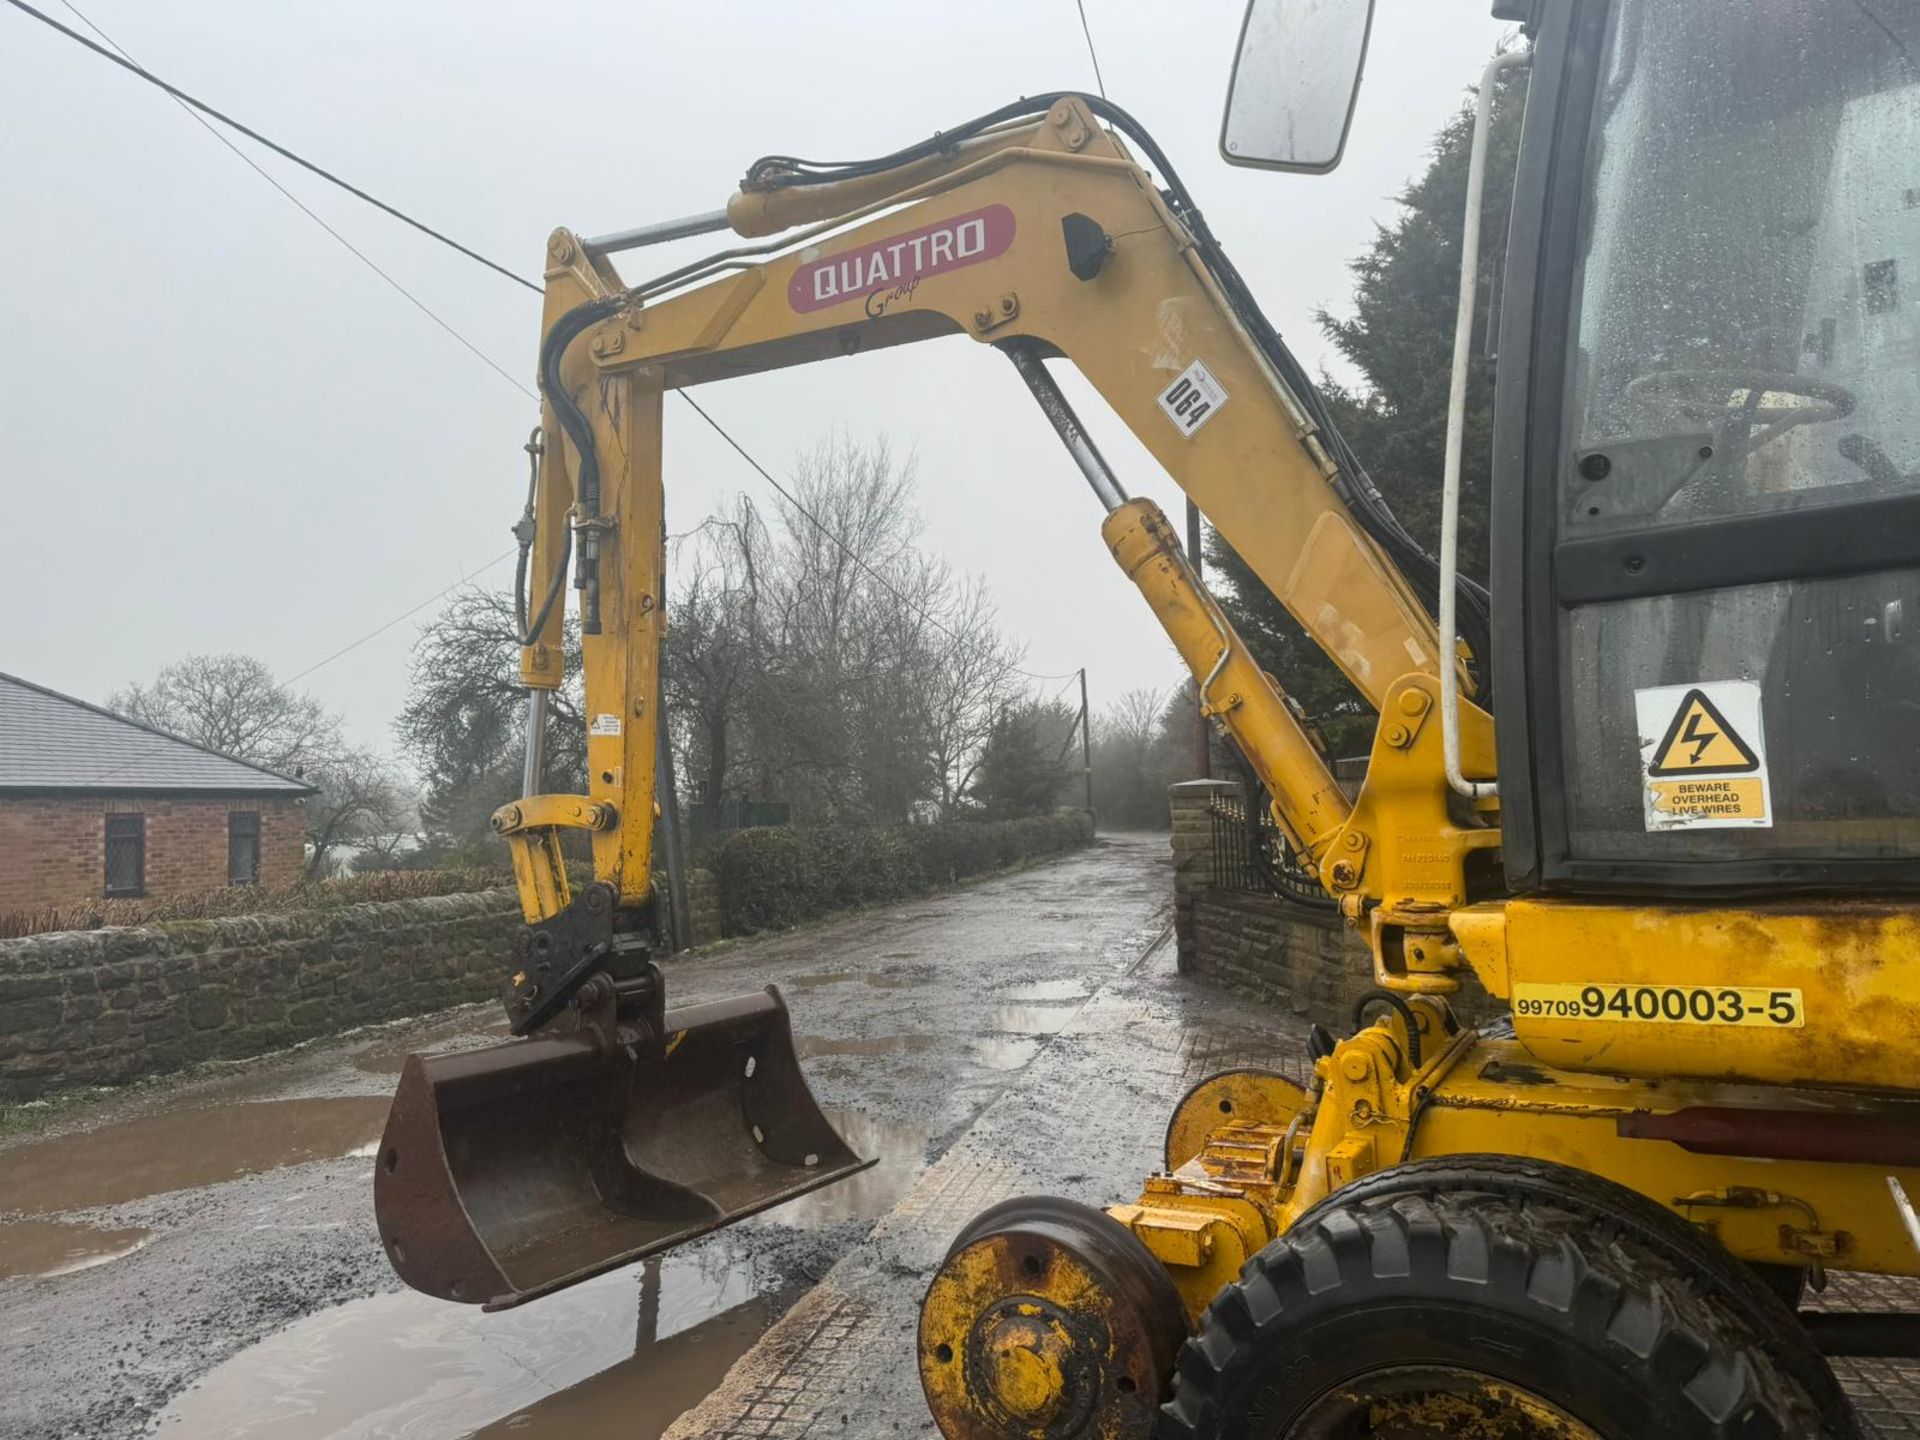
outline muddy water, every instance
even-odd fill
[[[475,1048],[482,1044],[498,1043],[510,1034],[508,1022],[503,1020],[479,1027],[468,1021],[457,1027],[422,1034],[418,1033],[381,1041],[355,1055],[352,1062],[355,1068],[367,1073],[399,1075],[409,1054],[417,1053],[432,1054],[444,1051]]]
[[[807,973],[787,977],[778,983],[783,991],[806,992],[826,986],[858,982],[877,989],[900,989],[924,982],[924,976],[913,971],[900,972],[839,970]],[[902,952],[898,955],[885,958],[909,958],[912,952]]]
[[[0,1223],[0,1279],[25,1276],[52,1277],[69,1274],[115,1260],[142,1248],[151,1238],[150,1232],[142,1229],[103,1230],[84,1225],[35,1220]]]
[[[494,1315],[407,1292],[356,1301],[304,1319],[217,1367],[169,1408],[158,1427],[160,1437],[222,1436],[224,1440],[449,1440],[468,1435],[535,1440],[655,1440],[681,1413],[705,1397],[774,1319],[779,1307],[758,1289],[740,1255],[758,1248],[751,1235],[666,1256],[559,1292],[528,1306]],[[767,1212],[763,1220],[807,1230],[885,1215],[925,1167],[929,1136],[919,1129],[882,1122],[856,1110],[827,1108],[828,1117],[859,1155],[878,1160],[869,1170]]]
[[[1062,979],[1018,985],[999,992],[1006,1000],[1024,1002],[1049,1002],[1053,1003],[1085,1001],[1089,996],[1088,982],[1081,979]]]
[[[1022,1069],[1038,1055],[1041,1042],[1033,1037],[1013,1035],[997,1035],[976,1038],[969,1042],[969,1051],[976,1062],[985,1068],[998,1071],[1010,1071]]]
[[[1059,1032],[1070,1022],[1076,1012],[1077,1006],[1070,1004],[1012,1004],[995,1006],[992,1013],[991,1027],[996,1031],[1023,1035],[1051,1035]]]
[[[822,1109],[839,1134],[862,1159],[876,1159],[877,1163],[865,1171],[807,1194],[767,1212],[768,1220],[802,1228],[813,1228],[844,1220],[878,1221],[902,1197],[926,1165],[927,1132],[913,1127],[882,1122],[860,1111],[829,1106]]]
[[[219,1366],[173,1403],[156,1429],[162,1437],[220,1436],[227,1440],[446,1440],[470,1434],[653,1440],[684,1410],[701,1399],[769,1324],[771,1308],[729,1253],[721,1249],[663,1260],[576,1286],[523,1308],[493,1315],[408,1292],[375,1296],[308,1317]]]
[[[706,1397],[773,1321],[771,1306],[756,1297],[653,1344],[583,1382],[552,1394],[474,1433],[477,1440],[511,1436],[535,1440],[656,1440],[680,1415]]]
[[[911,1033],[847,1038],[804,1035],[796,1037],[796,1053],[801,1060],[839,1056],[872,1056],[926,1051],[933,1043],[933,1036]]]
[[[120,1204],[162,1193],[214,1184],[247,1174],[354,1153],[372,1154],[385,1123],[388,1100],[382,1096],[236,1103],[160,1112],[8,1149],[0,1166],[0,1211],[42,1213]]]

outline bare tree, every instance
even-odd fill
[[[1020,695],[1022,650],[998,631],[993,607],[981,583],[970,579],[953,588],[942,614],[942,628],[931,639],[921,682],[933,765],[939,784],[938,800],[944,813],[951,813],[969,791],[996,717],[1014,703]]]
[[[519,644],[511,595],[469,588],[457,591],[446,608],[424,628],[415,648],[407,701],[394,727],[403,747],[423,777],[422,824],[435,851],[452,853],[466,848],[497,860],[488,822],[493,810],[518,794],[522,767],[525,697],[518,673]],[[585,739],[578,626],[569,618],[562,638],[567,681],[550,702],[546,747],[546,788],[578,793],[585,786]]]
[[[317,764],[309,776],[321,789],[307,804],[308,877],[317,878],[331,873],[338,851],[345,847],[366,851],[390,861],[409,838],[408,827],[416,811],[412,795],[390,762],[367,748],[346,748]]]
[[[263,661],[241,654],[191,655],[162,669],[150,685],[132,684],[108,697],[108,708],[135,720],[231,756],[295,776],[341,749],[340,724],[317,697],[281,687]]]
[[[692,779],[695,799],[718,803],[727,793],[734,756],[734,736],[761,653],[759,563],[768,540],[757,512],[745,497],[736,497],[725,514],[712,517],[675,548],[675,569],[681,578],[671,605],[666,637],[665,677],[679,773]]]
[[[1093,760],[1095,807],[1103,822],[1119,827],[1149,828],[1164,825],[1168,821],[1167,785],[1191,774],[1190,764],[1193,688],[1190,682],[1169,693],[1155,689],[1136,689],[1123,694],[1116,703],[1096,716],[1093,727]]]
[[[690,537],[679,552],[680,576],[670,610],[668,676],[679,746],[706,799],[718,800],[729,787],[787,799],[801,818],[902,821],[927,802],[950,808],[961,802],[995,715],[1018,697],[1018,650],[998,633],[985,591],[924,549],[913,499],[914,459],[898,460],[883,439],[862,446],[841,434],[800,457],[790,479],[793,501],[782,501],[765,518],[740,499]]]

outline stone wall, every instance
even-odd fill
[[[293,913],[52,934],[0,942],[0,1099],[21,1101],[66,1088],[116,1084],[211,1059],[238,1059],[346,1029],[485,999],[493,993],[520,912],[512,890],[496,890]]]
[[[521,916],[514,890],[495,890],[324,909],[45,934],[0,941],[0,1101],[22,1101],[64,1089],[119,1084],[208,1060],[240,1059],[357,1027],[492,998]],[[693,943],[710,943],[722,935],[720,890],[712,871],[692,867],[687,876]]]
[[[19,796],[0,798],[0,910],[34,910],[102,897],[105,879],[105,816],[137,812],[145,817],[144,895],[159,896],[224,887],[228,882],[228,816],[233,811],[260,813],[261,883],[270,888],[297,882],[303,872],[304,814],[298,798],[121,797],[109,796]]]
[[[1175,884],[1175,926],[1179,969],[1209,978],[1237,992],[1284,1007],[1341,1035],[1349,1032],[1354,1002],[1374,985],[1371,951],[1364,936],[1332,911],[1305,907],[1275,896],[1238,891],[1218,884],[1213,872],[1211,804],[1216,797],[1240,798],[1240,785],[1231,782],[1191,781],[1170,787]],[[1470,1023],[1500,1010],[1469,973],[1453,1003],[1457,1012]]]

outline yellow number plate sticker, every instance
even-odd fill
[[[1513,1013],[1517,1020],[1620,1021],[1799,1028],[1804,1025],[1804,1004],[1801,990],[1743,986],[1697,986],[1521,983],[1513,988]]]

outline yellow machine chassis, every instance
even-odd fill
[[[1373,948],[1376,984],[1408,1005],[1421,1034],[1418,1066],[1398,1011],[1332,1047],[1305,1086],[1249,1082],[1249,1104],[1113,1215],[1152,1249],[1195,1314],[1242,1262],[1322,1198],[1359,1177],[1412,1158],[1490,1153],[1544,1158],[1620,1182],[1707,1229],[1736,1257],[1768,1264],[1920,1275],[1920,1243],[1901,1215],[1902,1190],[1920,1182],[1912,1097],[1920,1091],[1920,925],[1911,906],[1796,901],[1719,907],[1481,899],[1497,871],[1498,803],[1453,795],[1441,759],[1440,648],[1430,616],[1335,492],[1336,467],[1149,177],[1078,100],[879,177],[738,195],[731,212],[742,235],[811,227],[690,281],[630,291],[606,260],[563,229],[549,241],[544,330],[590,301],[625,300],[565,353],[560,376],[587,413],[605,478],[593,539],[601,548],[606,628],[585,638],[589,795],[529,800],[496,823],[513,842],[528,921],[552,915],[568,896],[554,835],[568,827],[590,832],[596,875],[630,905],[648,895],[662,579],[660,433],[665,390],[947,335],[1023,343],[1073,364],[1380,713],[1365,785],[1349,802],[1278,683],[1263,673],[1194,575],[1166,518],[1147,500],[1112,508],[1102,534],[1194,673],[1206,711],[1239,744],[1274,797],[1275,818]],[[842,304],[792,304],[801,269],[992,209],[1014,239],[995,254]],[[560,436],[549,396],[531,594],[547,586],[576,510],[579,453]],[[1154,403],[1168,383],[1198,358],[1232,399],[1202,429],[1183,434]],[[1446,1001],[1468,970],[1515,1014],[1511,1040],[1456,1028]],[[1090,217],[1111,240],[1096,275],[1070,274],[1060,235],[1066,216]],[[1493,721],[1469,701],[1461,714],[1461,769],[1470,779],[1494,776]],[[522,679],[536,689],[560,683],[557,614],[522,654]]]

